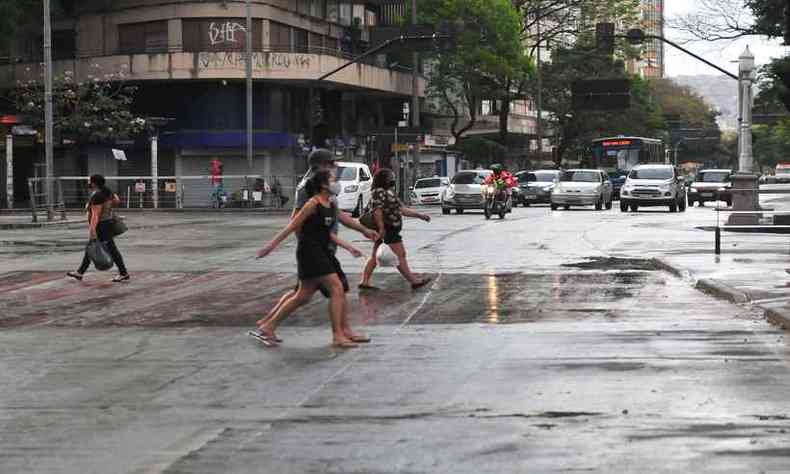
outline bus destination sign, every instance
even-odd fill
[[[632,145],[632,140],[612,140],[608,141],[604,141],[601,145],[605,147],[620,146],[625,146]]]

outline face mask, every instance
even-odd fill
[[[389,188],[393,188],[396,187],[396,180],[393,179],[388,182],[388,186]]]
[[[334,182],[329,185],[328,190],[332,195],[339,195],[342,190],[341,184],[338,182]]]

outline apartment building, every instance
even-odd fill
[[[330,147],[347,159],[363,160],[371,151],[365,147],[375,130],[393,128],[401,118],[402,105],[413,92],[411,71],[389,66],[383,56],[347,68],[322,82],[316,79],[366,49],[372,29],[393,14],[390,1],[297,0],[252,0],[252,59],[254,83],[254,162],[251,170],[246,159],[245,51],[247,34],[245,0],[76,0],[68,17],[55,20],[53,27],[53,51],[55,75],[70,71],[82,81],[92,74],[124,72],[126,81],[139,87],[133,109],[143,117],[163,117],[171,120],[160,132],[158,170],[160,176],[208,175],[211,161],[221,160],[224,174],[258,174],[270,177],[291,177],[305,171],[304,152],[312,145]],[[148,137],[139,137],[133,142],[79,146],[78,154],[58,141],[56,175],[83,175],[98,172],[111,176],[147,176],[152,174]],[[0,65],[0,84],[10,87],[17,81],[41,76],[41,36],[38,32],[21,39],[5,64]],[[24,194],[24,180],[33,173],[32,163],[40,153],[17,150],[15,164],[15,188]],[[207,189],[194,189],[184,197],[186,205],[201,205],[208,193]],[[125,149],[127,161],[113,160],[111,148]],[[422,96],[425,86],[424,79],[418,77],[418,91]]]

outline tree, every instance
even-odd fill
[[[13,45],[14,40],[23,32],[41,30],[43,22],[43,5],[42,0],[0,0],[0,30],[4,33],[0,38],[0,55],[5,55]],[[53,19],[71,13],[74,9],[76,0],[50,0]]]
[[[766,36],[770,38],[781,37],[783,33],[784,10],[785,2],[778,0],[696,0],[696,12],[681,17],[671,22],[671,26],[686,33],[693,39],[709,41],[732,40],[746,36]],[[745,8],[752,15],[744,14]]]
[[[559,48],[554,51],[551,62],[543,65],[543,93],[545,109],[553,116],[555,141],[558,152],[557,156],[560,161],[572,159],[587,149],[592,139],[621,134],[652,137],[661,137],[666,127],[660,107],[655,100],[646,81],[638,77],[632,77],[631,96],[631,108],[624,110],[602,111],[574,111],[571,90],[574,81],[586,79],[624,78],[628,76],[621,61],[613,62],[608,58],[601,56],[596,52],[578,45],[567,49]]]
[[[433,54],[429,74],[428,97],[442,110],[453,118],[451,131],[458,141],[476,122],[478,108],[482,99],[496,99],[508,104],[502,109],[509,108],[509,101],[522,95],[533,69],[531,61],[525,53],[520,41],[521,25],[518,13],[509,0],[424,0],[420,5],[421,22],[439,24],[446,22],[463,22],[467,28],[458,37],[454,49]],[[504,129],[503,140],[507,140],[507,113],[500,117],[500,130]]]
[[[56,136],[68,139],[78,143],[112,143],[118,139],[130,138],[143,131],[146,122],[142,118],[134,116],[130,110],[136,88],[124,83],[122,74],[103,74],[97,69],[93,75],[89,75],[85,81],[78,81],[70,71],[66,75],[53,78],[53,104]],[[34,79],[17,82],[17,86],[11,93],[11,98],[20,114],[25,117],[25,122],[43,133],[44,123],[44,93],[42,80]]]

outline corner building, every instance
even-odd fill
[[[158,176],[207,176],[211,160],[221,160],[225,175],[259,174],[277,179],[288,194],[296,176],[305,171],[304,153],[312,145],[329,147],[345,159],[363,161],[370,158],[369,138],[376,130],[393,128],[401,118],[402,105],[412,94],[411,71],[388,64],[384,55],[349,67],[324,81],[316,79],[368,48],[371,31],[393,11],[386,1],[292,0],[252,0],[252,59],[254,83],[254,167],[249,169],[246,157],[246,9],[244,1],[154,0],[76,1],[70,15],[53,23],[53,55],[56,76],[70,70],[81,81],[92,75],[124,72],[126,82],[139,86],[133,110],[142,117],[164,117],[172,120],[160,131]],[[56,175],[150,176],[152,172],[147,136],[132,142],[96,145],[56,143]],[[0,82],[7,87],[20,80],[41,78],[41,38],[38,33],[19,41],[7,64],[0,66]],[[190,185],[183,197],[185,206],[200,206],[207,202],[210,186],[207,181]],[[32,163],[22,163],[14,181],[25,180],[32,172]],[[114,161],[110,148],[124,148],[129,161]],[[424,96],[424,78],[418,77],[418,93]],[[40,160],[38,151],[25,161]],[[24,152],[17,150],[16,157],[25,157]]]

